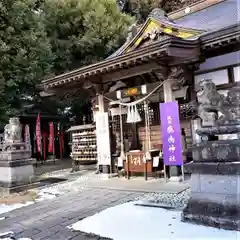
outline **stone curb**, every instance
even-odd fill
[[[151,192],[158,193],[175,194],[179,194],[187,190],[190,187],[187,187],[184,189],[178,192],[162,191],[155,190],[139,189],[130,188],[126,189],[117,187],[99,186],[92,186],[87,184],[83,186],[87,188],[102,189],[114,190],[123,191],[135,192],[148,193],[153,193]]]
[[[87,170],[81,170],[77,172],[72,172],[72,173],[70,172],[71,170],[70,168],[70,170],[68,173],[64,174],[63,172],[62,176],[60,176],[61,172],[61,169],[60,171],[56,171],[43,174],[39,176],[39,179],[45,179],[50,177],[55,178],[64,178],[69,176],[76,175],[79,173],[81,173],[85,171],[89,171]],[[56,175],[59,174],[58,176],[54,176],[56,173]]]

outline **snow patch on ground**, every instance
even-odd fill
[[[205,239],[216,240],[223,239],[234,240],[238,239],[238,232],[219,229],[197,225],[181,222],[181,211],[166,210],[162,208],[144,207],[135,205],[136,202],[131,202],[122,204],[115,207],[109,208],[99,213],[84,219],[68,227],[73,230],[91,233],[116,240],[154,240],[165,239],[170,240],[197,239],[201,240]]]
[[[59,195],[59,192],[55,189],[41,189],[37,194],[37,198],[33,201],[28,201],[24,203],[19,203],[8,205],[4,204],[0,204],[0,215],[14,210],[34,204],[34,203],[46,200],[52,199]],[[0,240],[2,239],[7,240],[14,240],[12,239],[21,240],[33,240],[29,238],[17,238],[19,239],[14,238],[14,233],[12,232],[8,232],[6,233],[0,233]],[[2,216],[0,218],[0,222],[2,219],[2,222],[5,218],[6,217]]]
[[[0,239],[5,240],[14,240],[12,239],[17,240],[33,240],[29,238],[20,238],[16,239],[14,236],[14,233],[12,231],[8,231],[10,232],[0,233]]]
[[[29,201],[24,203],[20,203],[8,205],[4,204],[0,204],[0,215],[4,213],[12,211],[19,208],[25,207],[32,204],[57,197],[57,196],[65,194],[69,192],[78,192],[81,190],[83,190],[87,188],[79,185],[79,183],[85,181],[90,178],[92,177],[93,173],[86,175],[78,178],[73,181],[68,181],[64,183],[54,184],[53,186],[45,187],[39,190],[40,189],[31,190],[36,192],[38,197],[33,201]],[[0,221],[6,219],[2,216],[0,216]]]
[[[4,204],[0,204],[0,214],[1,214],[12,211],[13,210],[23,207],[30,205],[34,203],[33,201],[29,201],[24,203],[19,203],[8,205]],[[4,219],[3,217],[2,221]]]
[[[34,204],[34,203],[46,200],[55,198],[58,194],[58,192],[56,190],[52,189],[42,189],[37,193],[38,197],[33,201],[28,201],[24,203],[19,203],[7,205],[8,204],[0,204],[0,214],[3,214],[7,212],[13,211],[13,210],[28,206]],[[6,217],[2,216],[1,215],[0,220],[4,220],[5,218]]]
[[[58,191],[56,192],[60,195],[65,194],[71,192],[78,192],[87,188],[83,183],[84,182],[90,179],[96,178],[96,175],[92,172],[85,175],[83,175],[71,181],[62,182],[45,188],[44,189],[48,191]]]

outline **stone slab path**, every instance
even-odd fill
[[[48,239],[51,240],[55,239],[62,240],[72,239],[85,240],[90,240],[103,239],[96,236],[88,236],[84,233],[71,231],[66,227],[88,216],[90,216],[109,207],[131,200],[143,194],[129,191],[123,191],[104,189],[97,189],[83,188],[78,190],[80,191],[69,192],[51,200],[47,200],[22,208],[4,214],[5,219],[0,221],[0,233],[11,231],[15,232],[16,239],[22,237],[28,237],[34,240],[44,240]]]
[[[122,177],[122,178],[103,179],[95,178],[90,178],[86,181],[83,181],[82,184],[87,187],[95,188],[99,188],[115,190],[121,190],[139,192],[145,192],[166,193],[179,193],[190,187],[190,186],[187,182],[183,183],[175,182],[168,182],[166,183],[164,179],[150,179],[147,181],[140,177],[132,178],[128,180]]]

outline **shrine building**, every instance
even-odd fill
[[[196,93],[199,89],[199,82],[203,79],[212,79],[220,93],[224,94],[240,80],[240,30],[239,26],[240,16],[239,0],[202,0],[202,1],[166,15],[162,10],[158,9],[153,10],[143,25],[139,26],[132,25],[129,29],[129,33],[126,42],[113,54],[103,61],[68,72],[42,81],[42,86],[45,91],[57,97],[73,98],[80,94],[85,89],[92,98],[94,112],[107,113],[103,119],[105,123],[96,122],[97,130],[93,120],[93,125],[72,129],[75,137],[72,146],[76,144],[71,156],[80,161],[97,160],[103,173],[108,173],[113,170],[113,159],[119,156],[124,149],[125,154],[139,155],[136,150],[143,152],[150,151],[160,153],[162,145],[162,138],[160,128],[161,123],[160,118],[159,103],[177,101],[179,106],[180,124],[185,131],[187,146],[194,138],[194,120],[197,116],[196,108],[197,104]],[[119,103],[130,103],[138,101],[134,115],[129,118],[129,107],[123,104],[119,107]],[[77,140],[86,133],[87,137],[91,143],[82,146]],[[105,134],[100,147],[98,137],[103,133],[99,131],[98,126],[108,128]],[[150,162],[147,171],[152,172],[153,166]],[[126,139],[130,143],[128,147],[123,147]],[[95,150],[85,149],[97,145]],[[171,176],[176,175],[176,171],[172,171]],[[96,138],[90,136],[96,133]],[[99,158],[104,155],[105,159]],[[144,101],[140,100],[146,97]]]

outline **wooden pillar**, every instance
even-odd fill
[[[142,148],[140,148],[140,143],[138,134],[137,123],[131,123],[132,135],[132,139],[130,147],[130,151],[134,150],[138,150]]]
[[[105,112],[106,109],[106,105],[104,103],[104,98],[103,94],[98,94],[98,104],[99,112]]]
[[[164,102],[170,102],[175,100],[173,94],[171,84],[171,80],[167,80],[163,83],[164,97]]]
[[[58,132],[59,145],[60,159],[64,158],[63,157],[63,148],[64,144],[63,139],[63,133],[62,132]]]
[[[47,139],[47,133],[45,132],[43,132],[43,158],[45,162],[47,158],[47,141],[46,143]]]

